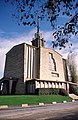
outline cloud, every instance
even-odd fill
[[[53,31],[41,31],[43,37],[45,41],[45,46],[47,47],[51,47],[52,49],[52,41],[54,41],[54,37],[52,35]]]
[[[67,58],[67,56],[70,52],[70,51],[74,52],[78,52],[78,35],[76,36],[74,35],[73,34],[69,40],[69,43],[66,44],[66,48],[62,48],[62,50],[59,50],[59,48],[55,49],[60,53],[66,58]],[[69,45],[72,43],[72,46]]]
[[[31,44],[32,36],[33,38],[34,32],[36,30],[34,30],[30,31],[27,35],[26,33],[20,35],[16,37],[13,37],[13,36],[12,32],[10,37],[5,36],[3,37],[0,35],[0,78],[4,77],[3,76],[4,71],[5,61],[6,53],[14,46],[18,44],[26,42],[26,43]],[[1,31],[0,33],[1,35],[1,33],[4,34],[6,33]]]
[[[14,46],[18,44],[26,42],[25,43],[31,44],[32,38],[34,38],[34,34],[36,30],[37,29],[33,29],[28,33],[24,33],[20,35],[17,33],[15,33],[17,35],[15,36],[13,31],[13,33],[5,33],[4,31],[0,31],[0,78],[4,77],[3,76],[4,71],[5,61],[6,53]],[[52,37],[52,32],[50,31],[45,31],[47,32],[41,31],[39,32],[41,32],[43,37],[45,40],[47,44],[47,46],[50,46],[50,44]]]

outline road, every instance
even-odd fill
[[[15,107],[10,107],[7,109],[1,109],[0,112],[0,120],[65,120],[63,119],[68,120],[78,120],[78,101],[74,101],[76,102],[61,103],[48,105],[40,106],[33,106],[22,108],[23,107],[19,107],[13,108]]]

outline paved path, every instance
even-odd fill
[[[37,106],[32,107],[32,106],[25,108],[20,108],[22,107],[16,108],[11,108],[4,110],[0,110],[0,120],[65,120],[63,119],[68,120],[78,120],[78,101],[74,102],[64,103],[60,103],[53,105],[49,105],[39,106],[35,107]]]

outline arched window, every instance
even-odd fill
[[[52,71],[56,71],[56,63],[54,57],[53,59],[53,54],[51,53],[49,53],[49,69]]]

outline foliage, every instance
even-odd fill
[[[18,95],[10,96],[12,95],[8,96],[0,96],[0,105],[14,105],[12,106],[16,105],[27,104],[31,105],[29,104],[34,104],[43,103],[41,102],[46,103],[51,103],[55,101],[57,102],[61,102],[65,100],[68,101],[70,101],[72,99],[67,96],[55,95],[43,95],[39,96],[33,95]]]
[[[36,89],[36,93],[40,95],[58,95],[59,93],[59,89],[53,88],[45,88],[47,89],[43,88],[38,88],[40,89]]]
[[[78,94],[78,86],[75,90],[76,94],[77,96]]]
[[[56,40],[57,41],[52,41],[53,47],[55,47],[60,46],[60,50],[63,47],[65,47],[65,45],[68,41],[68,38],[70,38],[72,33],[73,34],[76,35],[78,32],[78,5],[78,1],[76,0],[5,0],[5,2],[7,2],[11,4],[15,9],[14,14],[13,12],[13,17],[16,18],[18,25],[23,24],[24,26],[28,25],[32,26],[30,25],[36,25],[37,21],[37,19],[38,17],[41,21],[45,19],[50,22],[52,27],[55,28],[56,21],[57,21],[59,16],[66,16],[70,17],[71,20],[67,22],[64,26],[65,27],[58,27],[58,30],[53,33],[54,37]]]
[[[45,88],[47,89],[43,88],[38,88],[40,89],[36,89],[36,94],[43,95],[60,95],[67,96],[68,94],[66,90],[61,88]]]
[[[78,95],[78,86],[71,85],[70,88],[70,93],[74,93],[72,94]]]
[[[59,89],[55,88],[52,89],[52,94],[58,95],[59,93]]]
[[[53,33],[54,37],[56,40],[56,41],[51,42],[53,43],[53,47],[55,47],[60,46],[60,50],[63,46],[65,49],[65,44],[68,43],[68,42],[71,37],[71,35],[77,35],[78,33],[78,13],[77,13],[73,16],[75,17],[71,17],[73,18],[68,22],[66,23],[64,27],[59,28],[58,30]],[[73,45],[71,44],[70,44],[71,46]]]
[[[59,94],[64,96],[68,96],[68,94],[66,90],[64,89],[59,89]]]

